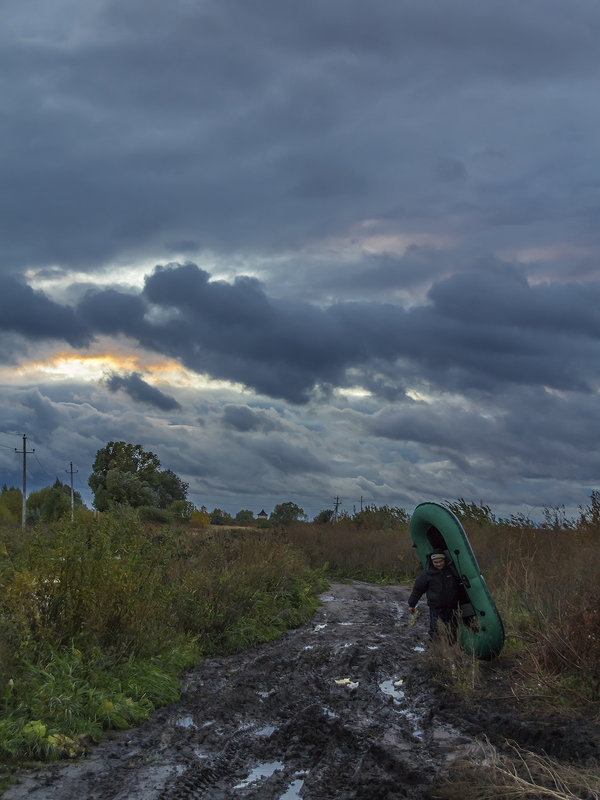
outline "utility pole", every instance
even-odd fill
[[[26,453],[35,453],[35,449],[29,450],[26,449],[26,443],[27,439],[26,434],[23,434],[23,450],[22,448],[23,461],[22,494],[22,520],[21,527],[25,529],[26,521]],[[15,448],[15,452],[19,452],[17,448]]]
[[[336,497],[334,501],[334,518],[333,516],[334,521],[337,520],[338,514],[338,509],[341,502],[339,496],[336,496]]]
[[[74,521],[74,496],[73,479],[73,475],[78,473],[76,469],[74,474],[73,465],[70,461],[70,470],[64,470],[69,474],[70,472],[70,490],[71,512],[71,523],[75,522]]]

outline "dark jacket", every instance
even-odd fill
[[[460,600],[458,580],[448,563],[441,571],[432,566],[424,570],[416,580],[408,602],[408,607],[415,607],[422,595],[426,593],[428,605],[433,608],[457,608]]]

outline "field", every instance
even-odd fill
[[[74,522],[29,530],[5,526],[0,532],[0,694],[3,712],[0,724],[0,756],[6,775],[23,762],[76,755],[112,728],[133,725],[178,696],[180,673],[206,656],[235,652],[274,638],[310,617],[326,577],[398,584],[411,583],[419,569],[406,523],[389,526],[389,518],[345,519],[333,524],[302,523],[272,530],[240,529],[197,531],[184,526],[141,525],[133,511],[94,520],[84,513]],[[423,662],[428,680],[439,687],[449,705],[466,703],[474,709],[492,694],[509,715],[513,709],[544,719],[558,716],[588,725],[598,721],[600,706],[600,614],[597,607],[599,524],[596,496],[575,523],[556,521],[537,527],[522,518],[499,522],[488,517],[464,519],[468,534],[507,630],[507,642],[501,657],[491,665],[475,661],[451,646],[434,648]],[[470,785],[470,797],[486,797],[483,777],[480,795],[467,762],[450,786]],[[521,781],[522,759],[517,753],[510,763]],[[582,779],[582,765],[571,768]],[[449,787],[440,797],[453,797]]]

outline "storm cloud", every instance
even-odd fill
[[[137,373],[133,373],[126,375],[119,375],[113,374],[107,378],[106,383],[110,391],[115,392],[121,390],[125,392],[134,400],[154,407],[163,411],[172,411],[180,408],[180,404],[173,398],[165,394],[156,388],[150,385]]]
[[[598,88],[600,7],[583,0],[412,2],[393,0],[280,3],[275,0],[178,2],[90,0],[86,3],[7,0],[3,7],[0,59],[4,117],[0,207],[0,466],[7,481],[19,482],[14,450],[26,430],[46,471],[29,477],[34,487],[73,460],[84,484],[96,451],[110,440],[139,441],[188,482],[193,502],[235,511],[292,499],[315,514],[339,495],[349,508],[363,499],[408,507],[424,499],[475,499],[509,511],[562,503],[575,510],[600,482],[600,459],[592,446],[600,433],[595,406],[600,389]]]

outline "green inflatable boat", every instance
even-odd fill
[[[455,515],[444,506],[431,502],[418,504],[413,513],[410,522],[410,534],[423,568],[430,565],[428,558],[434,550],[442,549],[455,570],[461,586],[461,607],[460,640],[462,648],[482,659],[492,659],[500,653],[504,643],[504,631],[502,622],[484,579],[464,529]]]

